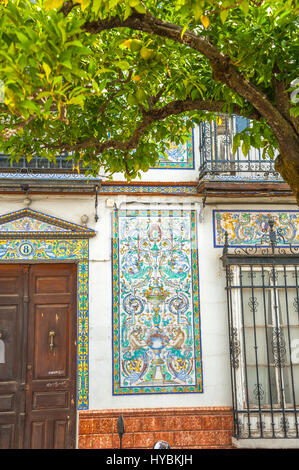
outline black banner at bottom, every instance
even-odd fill
[[[163,467],[188,469],[194,466],[201,466],[205,463],[218,463],[221,465],[230,465],[238,463],[242,465],[261,463],[261,459],[266,459],[268,465],[272,459],[276,463],[283,459],[290,457],[298,458],[299,454],[299,448],[297,449],[252,449],[248,450],[238,449],[183,449],[179,450],[171,449],[163,449],[158,450],[154,449],[144,450],[128,449],[124,450],[114,449],[59,450],[0,450],[0,457],[2,462],[7,459],[10,464],[15,460],[19,460],[26,464],[27,458],[30,463],[37,462],[38,465],[55,465],[55,470],[65,462],[69,465],[79,465],[84,470],[89,470],[88,465],[96,465],[106,469],[135,469],[142,470],[146,468],[158,468]],[[208,466],[205,470],[210,470]]]

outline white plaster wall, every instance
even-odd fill
[[[193,145],[194,157],[194,169],[173,169],[175,168],[167,169],[150,169],[145,173],[141,171],[141,179],[138,178],[131,183],[143,181],[152,182],[194,182],[198,180],[198,176],[200,163],[199,150],[199,133],[198,126],[195,126],[194,131],[193,129],[194,135]],[[121,173],[115,173],[113,176],[113,181],[125,181],[125,176]],[[105,173],[100,172],[101,176]],[[105,176],[102,180],[105,181]]]
[[[97,230],[97,236],[90,240],[90,277],[89,292],[90,306],[89,329],[90,336],[89,347],[89,359],[90,409],[172,407],[231,406],[231,400],[227,315],[225,288],[225,275],[220,258],[223,250],[213,248],[213,232],[212,209],[269,209],[276,210],[297,209],[296,205],[266,204],[221,204],[207,205],[204,210],[202,223],[197,216],[198,225],[201,331],[203,378],[203,393],[155,395],[112,396],[112,330],[111,251],[111,208],[106,207],[107,196],[99,198],[98,212],[100,220],[95,224],[94,215],[94,197],[85,195],[79,196],[43,196],[33,195],[30,208],[80,225],[80,217],[84,214],[89,216],[88,227]],[[197,209],[199,214],[201,199],[172,197],[149,197],[113,196],[114,202],[121,208],[158,208],[153,204],[158,202],[161,209]],[[0,215],[24,208],[23,195],[0,195]],[[151,203],[150,207],[142,203]]]
[[[226,296],[225,289],[225,273],[220,258],[222,254],[222,249],[214,249],[213,244],[213,232],[212,209],[296,209],[295,205],[252,205],[232,204],[205,206],[202,223],[198,222],[200,297],[202,359],[203,371],[203,393],[152,395],[112,396],[111,313],[112,304],[111,293],[111,265],[110,260],[111,252],[111,212],[101,204],[102,223],[98,222],[106,233],[105,251],[103,249],[103,259],[101,263],[94,254],[98,246],[97,239],[92,239],[90,247],[91,264],[90,273],[91,282],[90,337],[90,409],[98,409],[168,407],[182,407],[231,406],[231,396],[228,333]],[[197,209],[199,214],[201,200],[194,198],[182,199],[175,197],[153,198],[113,197],[116,204],[122,208],[132,209],[137,208],[142,209],[150,207],[142,204],[147,202],[151,203],[152,208],[157,208],[153,203],[159,203],[159,209]],[[107,238],[110,239],[107,247]],[[129,204],[134,201],[134,205]]]

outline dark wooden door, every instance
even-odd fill
[[[16,265],[7,265],[5,266],[0,266],[0,377],[0,449],[11,448],[18,448],[22,446],[25,412],[25,382],[24,339],[23,335],[26,330],[25,319],[26,299],[24,293],[24,266]]]
[[[76,266],[72,264],[33,264],[31,265],[0,265],[0,335],[2,320],[4,340],[2,344],[0,338],[0,448],[31,448],[36,449],[75,448],[76,408]],[[5,355],[1,357],[1,343],[5,350]]]

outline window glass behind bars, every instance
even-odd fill
[[[235,334],[231,346],[233,353],[239,357],[234,372],[234,381],[236,397],[236,406],[238,410],[253,411],[257,410],[273,412],[271,417],[267,415],[261,426],[267,427],[265,422],[272,419],[272,428],[274,429],[274,418],[275,412],[280,411],[279,419],[283,418],[284,422],[290,418],[296,427],[296,433],[298,437],[298,427],[296,411],[299,400],[299,293],[298,285],[299,279],[297,266],[251,266],[231,266],[231,273],[229,285],[229,304],[231,320],[231,327]],[[234,349],[234,343],[237,339],[239,346]],[[252,420],[253,414],[248,414],[248,418]]]

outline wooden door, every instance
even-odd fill
[[[25,321],[26,298],[24,294],[24,266],[16,265],[2,265],[0,268],[0,449],[13,448],[18,448],[22,446],[25,412],[25,360],[24,339],[23,332],[27,331]]]
[[[6,270],[14,268],[16,272],[12,271],[17,281],[15,289],[6,281],[12,291],[19,290],[19,295],[13,293],[15,306],[18,298],[19,309],[14,308],[15,315],[10,315],[4,302],[5,316],[17,318],[11,322],[15,331],[20,331],[15,344],[16,371],[14,385],[16,392],[15,400],[12,405],[13,409],[2,415],[0,423],[0,446],[4,447],[41,449],[75,448],[76,400],[76,266],[72,264],[35,264],[37,265],[0,266],[0,285],[2,273],[4,279]],[[2,428],[10,424],[11,436],[9,442],[7,432],[5,438],[1,438],[5,433]],[[0,389],[7,393],[7,384],[1,377]],[[10,358],[6,355],[5,366],[11,369]],[[2,300],[0,287],[0,305],[3,305]],[[8,289],[3,282],[2,290]],[[12,274],[9,279],[13,279]]]

